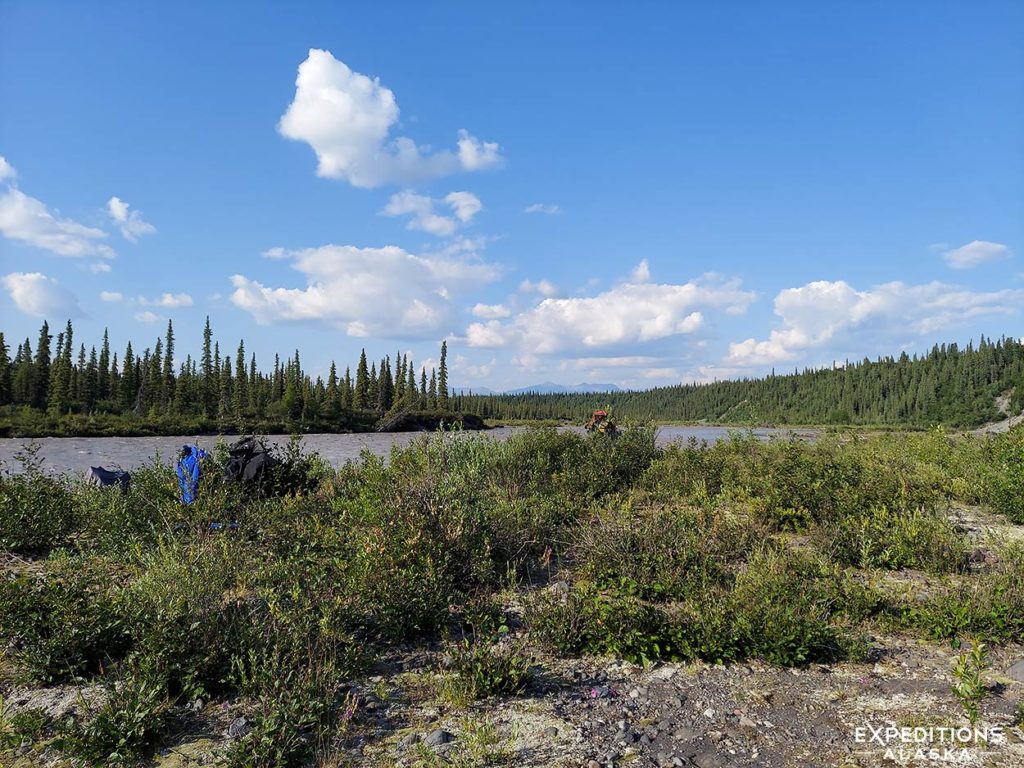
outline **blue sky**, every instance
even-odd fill
[[[541,381],[598,381],[633,387],[745,375],[927,348],[934,342],[1021,334],[1024,282],[1024,5],[1015,2],[507,4],[64,3],[0,1],[0,328],[13,341],[36,336],[42,315],[58,326],[73,315],[79,340],[91,343],[109,326],[114,346],[151,344],[172,318],[181,354],[197,351],[206,314],[224,348],[233,350],[242,336],[263,366],[298,347],[313,373],[356,361],[361,346],[375,359],[400,350],[430,363],[447,337],[455,386],[514,387]]]

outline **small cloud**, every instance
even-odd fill
[[[173,294],[169,293],[165,293],[156,299],[150,299],[140,296],[138,300],[141,305],[146,306],[152,306],[173,309],[192,306],[194,301],[191,296],[185,293]]]
[[[99,273],[108,273],[111,271],[111,267],[109,263],[105,262],[95,262],[89,265],[88,270],[94,274]]]
[[[529,214],[536,213],[551,215],[556,215],[561,213],[560,207],[556,204],[546,204],[538,202],[525,207],[524,212]]]
[[[388,216],[410,216],[406,229],[423,231],[442,237],[450,236],[462,225],[468,224],[482,208],[482,203],[476,195],[468,192],[451,192],[441,201],[407,190],[393,195],[381,213]],[[452,217],[435,213],[434,207],[435,203],[446,203],[452,210]]]
[[[547,297],[551,297],[558,293],[558,287],[545,279],[535,282],[526,279],[520,283],[519,290],[525,293],[537,293]]]
[[[123,296],[120,292],[110,291],[100,291],[100,297],[103,302],[115,303],[123,301]]]
[[[26,315],[45,318],[68,317],[77,317],[83,314],[74,295],[58,283],[58,281],[41,273],[10,273],[2,278],[3,285],[17,308]]]
[[[985,241],[976,240],[959,247],[943,251],[943,257],[949,266],[954,269],[968,269],[987,263],[1009,259],[1012,253],[1007,245]]]
[[[650,281],[650,273],[648,261],[645,257],[636,267],[631,274],[630,278],[630,282],[635,283],[646,283]]]
[[[0,181],[3,181],[15,178],[16,174],[15,170],[6,159],[6,158],[0,155]]]
[[[506,318],[510,316],[511,312],[508,308],[501,304],[489,305],[478,303],[472,309],[472,314],[477,317],[485,319],[495,319]]]
[[[138,322],[147,323],[153,323],[163,319],[158,314],[148,310],[137,312],[134,316]]]
[[[123,237],[131,242],[137,242],[138,238],[144,235],[156,233],[156,229],[153,225],[143,220],[141,213],[136,210],[131,210],[128,203],[115,196],[108,201],[108,212],[112,220],[118,225]]]
[[[289,252],[282,247],[273,247],[263,252],[262,256],[266,258],[275,260],[288,258]]]

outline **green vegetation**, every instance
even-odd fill
[[[478,396],[449,392],[446,342],[442,342],[438,369],[416,371],[413,359],[401,352],[370,363],[363,349],[357,364],[341,370],[332,360],[328,377],[312,377],[302,367],[299,351],[283,361],[276,355],[271,371],[261,371],[241,339],[234,356],[214,340],[208,317],[199,357],[175,358],[176,338],[170,321],[165,334],[139,354],[129,341],[121,357],[111,350],[106,330],[98,347],[74,346],[75,334],[70,320],[54,341],[49,325],[44,322],[34,348],[28,337],[13,350],[0,332],[0,436],[132,436],[242,432],[278,433],[429,429],[455,421],[470,429],[482,428],[485,422],[542,423],[583,423],[592,413],[596,394],[535,394]],[[970,427],[1002,418],[997,397],[1015,414],[1024,411],[1024,342],[1009,337],[993,341],[982,337],[977,346],[936,345],[926,355],[844,362],[843,366],[754,379],[661,387],[643,391],[597,393],[595,400],[612,409],[618,419],[695,423]],[[1007,504],[1021,500],[1024,489],[1006,488]]]
[[[976,724],[980,716],[979,706],[987,692],[984,680],[984,674],[989,665],[988,658],[988,649],[985,644],[975,641],[970,647],[961,653],[954,665],[953,672],[954,682],[951,688],[960,702],[971,724]]]
[[[810,443],[785,439],[767,443],[739,434],[724,442],[656,447],[652,428],[630,427],[618,439],[547,429],[519,433],[503,442],[466,434],[437,433],[393,451],[387,462],[368,454],[336,472],[293,448],[287,462],[289,495],[249,495],[210,471],[193,506],[180,506],[171,469],[154,463],[140,469],[127,494],[46,475],[30,450],[22,473],[0,475],[0,628],[2,684],[80,684],[86,710],[61,723],[0,707],[3,744],[41,741],[91,765],[130,764],[187,727],[196,710],[213,702],[241,723],[226,757],[237,766],[297,766],[345,752],[347,734],[361,725],[362,705],[345,686],[366,676],[373,662],[411,644],[435,649],[437,690],[445,706],[459,708],[480,697],[527,695],[546,655],[610,654],[639,662],[661,659],[723,661],[759,658],[784,666],[868,658],[870,634],[906,631],[936,641],[1020,642],[1024,634],[1024,546],[1000,545],[991,563],[968,562],[972,544],[948,518],[950,504],[975,503],[1016,518],[1004,500],[1020,486],[1021,464],[1004,463],[1020,447],[1021,430],[989,439],[948,435],[941,431],[870,436],[837,432]],[[460,741],[452,757],[471,752],[506,754],[485,729]],[[978,663],[967,660],[959,673],[965,702],[976,701]],[[228,513],[241,524],[237,530],[211,531],[206,523]],[[928,575],[927,592],[915,592],[907,572]]]
[[[1003,417],[995,405],[996,398],[1012,390],[1009,406],[1013,414],[1024,412],[1024,342],[1009,337],[994,341],[982,337],[977,346],[936,345],[925,355],[843,362],[842,367],[799,371],[760,378],[662,387],[649,390],[585,394],[537,394],[477,396],[464,398],[461,406],[491,420],[556,420],[583,423],[590,415],[596,401],[611,408],[617,418],[656,420],[662,422],[741,424],[850,425],[878,425],[974,427]]]
[[[28,338],[13,353],[0,332],[0,436],[134,436],[180,434],[213,434],[229,431],[272,433],[434,429],[442,422],[458,422],[466,428],[482,428],[480,417],[460,413],[461,399],[448,393],[447,344],[442,341],[439,368],[417,372],[413,360],[402,352],[368,365],[364,349],[353,373],[349,366],[342,375],[333,361],[327,379],[311,377],[301,366],[299,351],[283,362],[276,355],[272,372],[259,371],[254,353],[247,357],[244,340],[240,341],[234,357],[216,343],[207,317],[200,358],[175,359],[175,333],[169,320],[165,335],[138,355],[129,341],[121,358],[111,350],[106,330],[98,351],[80,344],[75,357],[74,329],[70,320],[56,338],[56,348],[51,356],[52,333],[44,321],[34,351]]]

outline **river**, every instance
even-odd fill
[[[19,472],[22,466],[15,457],[28,444],[36,443],[45,470],[53,473],[82,472],[92,466],[131,469],[156,458],[162,462],[171,463],[182,445],[187,443],[210,449],[220,440],[233,441],[237,436],[166,436],[162,437],[84,437],[23,439],[19,438],[0,438],[0,462],[6,471]],[[421,437],[423,433],[405,432],[401,433],[313,434],[303,435],[302,444],[305,451],[315,451],[336,467],[358,459],[363,449],[385,457],[393,446],[406,445]],[[657,435],[658,445],[694,438],[712,443],[728,436],[734,429],[719,427],[660,426]],[[759,428],[751,431],[760,439],[786,437],[794,433],[787,429]],[[522,428],[499,427],[478,434],[501,441]],[[284,446],[289,440],[288,435],[271,435],[268,441]],[[797,430],[800,437],[812,438],[817,434],[815,430]]]

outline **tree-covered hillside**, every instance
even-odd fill
[[[1011,410],[1018,414],[1024,406],[1024,342],[1004,337],[996,342],[982,337],[977,345],[936,344],[927,354],[864,360],[829,369],[809,370],[764,378],[662,387],[649,390],[589,394],[507,395],[466,397],[463,406],[489,419],[561,419],[581,421],[596,407],[609,405],[615,417],[692,422],[803,424],[931,425],[938,424],[960,427],[974,426],[1003,417],[995,404],[997,397],[1012,390]]]

